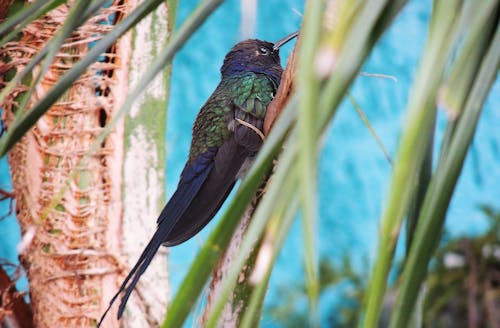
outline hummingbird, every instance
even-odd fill
[[[118,320],[122,316],[127,302],[136,284],[149,265],[161,245],[171,247],[183,243],[198,233],[214,217],[233,188],[237,180],[244,176],[265,139],[262,131],[267,108],[278,88],[283,70],[280,61],[279,51],[280,47],[297,36],[299,32],[295,32],[274,43],[253,39],[246,40],[238,43],[226,54],[221,70],[221,81],[198,113],[192,129],[192,139],[188,159],[181,174],[177,189],[164,207],[157,220],[157,229],[138,260],[125,279],[118,291],[111,300],[98,325],[100,326],[107,313],[120,294],[124,293],[118,310]]]

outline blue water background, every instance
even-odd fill
[[[366,271],[366,259],[372,261],[376,250],[377,229],[383,203],[387,195],[390,167],[382,152],[350,103],[344,101],[328,133],[319,164],[319,246],[321,255],[338,264],[347,253],[358,271]],[[176,56],[174,61],[167,131],[167,196],[171,195],[175,189],[179,175],[187,158],[192,124],[199,109],[217,85],[220,77],[219,69],[225,54],[240,39],[240,1],[231,0],[224,3]],[[415,0],[410,2],[380,41],[364,66],[364,72],[394,75],[398,81],[358,76],[351,91],[392,156],[395,152],[405,116],[405,109],[409,91],[425,41],[432,2]],[[488,99],[448,213],[446,228],[451,235],[481,233],[487,226],[487,219],[477,206],[487,203],[499,209],[500,169],[500,82],[497,80]],[[267,305],[279,304],[282,300],[281,288],[299,285],[303,279],[302,262],[302,242],[300,222],[295,223],[273,272],[266,301]],[[301,18],[292,9],[303,12],[303,2],[298,0],[288,1],[259,1],[255,38],[274,41],[299,28]],[[214,227],[212,223],[195,238],[171,250],[169,263],[173,293],[175,293],[202,242]],[[16,263],[17,255],[15,249],[20,233],[14,218],[10,217],[0,222],[0,256]],[[331,288],[321,299],[322,319],[326,320],[338,290]],[[180,1],[177,26],[184,21],[198,1]],[[6,160],[0,162],[1,178],[0,187],[10,189],[10,183]],[[277,328],[280,324],[265,316],[262,322],[263,326]],[[438,141],[442,134],[445,122],[443,112],[438,119]],[[292,46],[288,45],[282,51],[283,65]],[[0,210],[7,210],[4,201]]]

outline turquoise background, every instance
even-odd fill
[[[387,183],[390,177],[390,167],[383,154],[349,102],[344,102],[329,130],[319,164],[319,246],[321,255],[337,264],[347,254],[359,272],[366,272],[366,260],[372,261],[375,253],[378,222],[388,188]],[[225,54],[240,38],[240,1],[226,1],[190,40],[174,59],[171,94],[168,112],[167,143],[167,195],[173,194],[188,153],[192,123],[199,109],[217,85],[220,77],[219,69]],[[395,152],[405,117],[405,108],[409,91],[425,41],[432,2],[415,0],[410,2],[378,43],[362,70],[366,72],[393,75],[398,81],[360,76],[356,80],[351,91],[392,156]],[[500,83],[497,79],[488,99],[447,216],[446,230],[450,235],[475,234],[485,231],[487,221],[479,206],[485,203],[499,209],[500,171]],[[299,28],[301,17],[294,11],[303,12],[303,1],[287,1],[269,0],[259,2],[255,38],[275,41]],[[266,304],[270,306],[282,302],[281,289],[300,284],[303,278],[302,265],[302,243],[300,225],[295,222],[272,276]],[[174,294],[177,289],[194,256],[214,226],[213,222],[196,237],[170,251],[170,273]],[[0,257],[17,263],[15,247],[19,239],[19,228],[13,216],[0,221]],[[322,321],[326,323],[338,298],[339,289],[347,287],[340,286],[327,291],[321,298]],[[187,17],[198,1],[180,1],[177,26]],[[4,158],[0,163],[0,187],[10,191],[11,187],[7,164]],[[444,113],[439,112],[437,138],[439,142],[445,125]],[[261,323],[267,327],[280,327],[279,323],[266,316]],[[283,66],[292,46],[287,44],[282,51]],[[0,206],[1,214],[8,209],[4,201]],[[298,306],[306,308],[305,300]]]

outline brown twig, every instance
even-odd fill
[[[0,0],[0,24],[4,20],[7,14],[8,9],[11,4],[13,0]]]
[[[9,209],[7,213],[0,216],[0,221],[4,219],[12,214],[14,210],[14,204],[15,196],[13,192],[10,192],[3,189],[0,189],[0,202],[8,199],[9,201]]]
[[[296,46],[291,53],[288,59],[286,68],[283,72],[280,85],[274,98],[268,107],[264,123],[264,135],[267,136],[280,113],[285,106],[293,90],[294,84],[294,78],[296,62]]]

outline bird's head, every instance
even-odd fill
[[[259,73],[269,75],[278,85],[283,70],[280,61],[279,48],[284,44],[297,36],[299,32],[296,32],[274,43],[255,39],[247,40],[240,42],[233,47],[226,56],[221,69],[222,77],[227,77],[247,72]]]

